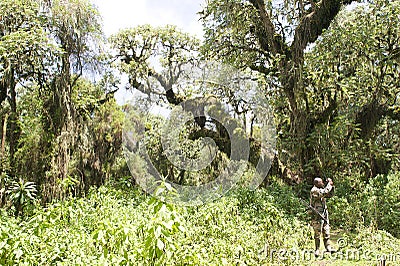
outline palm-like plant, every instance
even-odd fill
[[[13,181],[10,186],[7,190],[7,194],[10,194],[9,198],[10,200],[13,204],[15,208],[15,216],[17,216],[24,213],[23,212],[24,207],[36,198],[37,192],[36,186],[34,182],[26,182],[22,179],[19,179],[19,181]]]

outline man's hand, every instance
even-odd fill
[[[327,180],[330,185],[333,186],[334,184],[331,178],[328,178]]]

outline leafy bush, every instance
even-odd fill
[[[267,265],[275,263],[286,265],[309,265],[311,261],[299,261],[293,257],[280,258],[276,252],[283,250],[294,252],[313,249],[312,231],[303,218],[304,208],[290,189],[275,183],[266,189],[251,191],[244,188],[235,189],[217,201],[199,206],[185,207],[173,205],[148,196],[136,188],[117,189],[105,186],[90,191],[86,198],[73,198],[44,207],[37,207],[31,216],[18,220],[0,208],[0,265],[185,265]],[[399,252],[400,241],[389,234],[370,227],[359,226],[357,231],[345,236],[352,240],[349,247],[372,249],[378,254],[379,250],[392,253]],[[338,198],[331,201],[340,211],[346,204]],[[361,261],[359,265],[370,265],[372,261]],[[165,184],[160,193],[170,189]]]
[[[397,237],[400,236],[399,228],[400,228],[400,172],[395,174],[391,174],[387,176],[379,175],[372,179],[370,181],[365,187],[365,189],[362,194],[362,205],[364,212],[364,216],[366,221],[376,226],[377,228],[385,230]]]
[[[360,183],[351,187],[346,184],[338,186],[336,195],[329,200],[329,206],[331,223],[346,230],[354,230],[361,227],[367,226],[371,226],[378,229],[385,230],[394,236],[399,237],[400,219],[400,197],[398,191],[400,191],[400,173],[386,175],[379,175],[371,179],[367,182]]]

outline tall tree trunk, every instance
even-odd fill
[[[9,118],[10,128],[9,138],[10,160],[10,175],[14,177],[16,173],[15,168],[15,154],[17,150],[20,131],[18,124],[17,102],[16,101],[16,83],[14,75],[14,70],[10,66],[8,75],[10,96],[8,98],[9,104],[11,109]]]
[[[0,160],[2,161],[4,158],[5,149],[5,145],[7,133],[7,124],[9,115],[7,112],[4,117],[2,129],[2,133],[1,148],[1,155]]]
[[[53,83],[54,102],[55,108],[58,111],[53,120],[54,124],[54,129],[56,137],[54,145],[54,154],[52,161],[51,181],[44,185],[46,186],[46,202],[55,199],[64,198],[67,192],[67,188],[63,186],[64,180],[68,178],[69,172],[71,154],[71,150],[74,144],[74,123],[71,99],[72,90],[69,57],[68,55],[64,55],[62,59],[63,66],[60,74]]]

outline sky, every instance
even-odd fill
[[[168,24],[173,24],[185,32],[190,33],[202,39],[202,26],[197,13],[202,10],[205,0],[90,0],[98,9],[103,19],[103,26],[105,34],[109,36],[116,33],[122,29],[129,28],[144,24],[150,24],[154,26],[164,26]],[[115,95],[118,103],[122,104],[132,97],[131,93],[122,88]],[[120,87],[124,87],[123,83]]]
[[[96,6],[97,6],[103,18],[103,24],[105,32],[108,37],[111,34],[116,33],[121,29],[137,26],[143,24],[150,24],[156,26],[162,26],[168,24],[173,24],[185,31],[194,34],[200,38],[202,35],[202,29],[197,12],[201,11],[204,0],[90,0]]]

